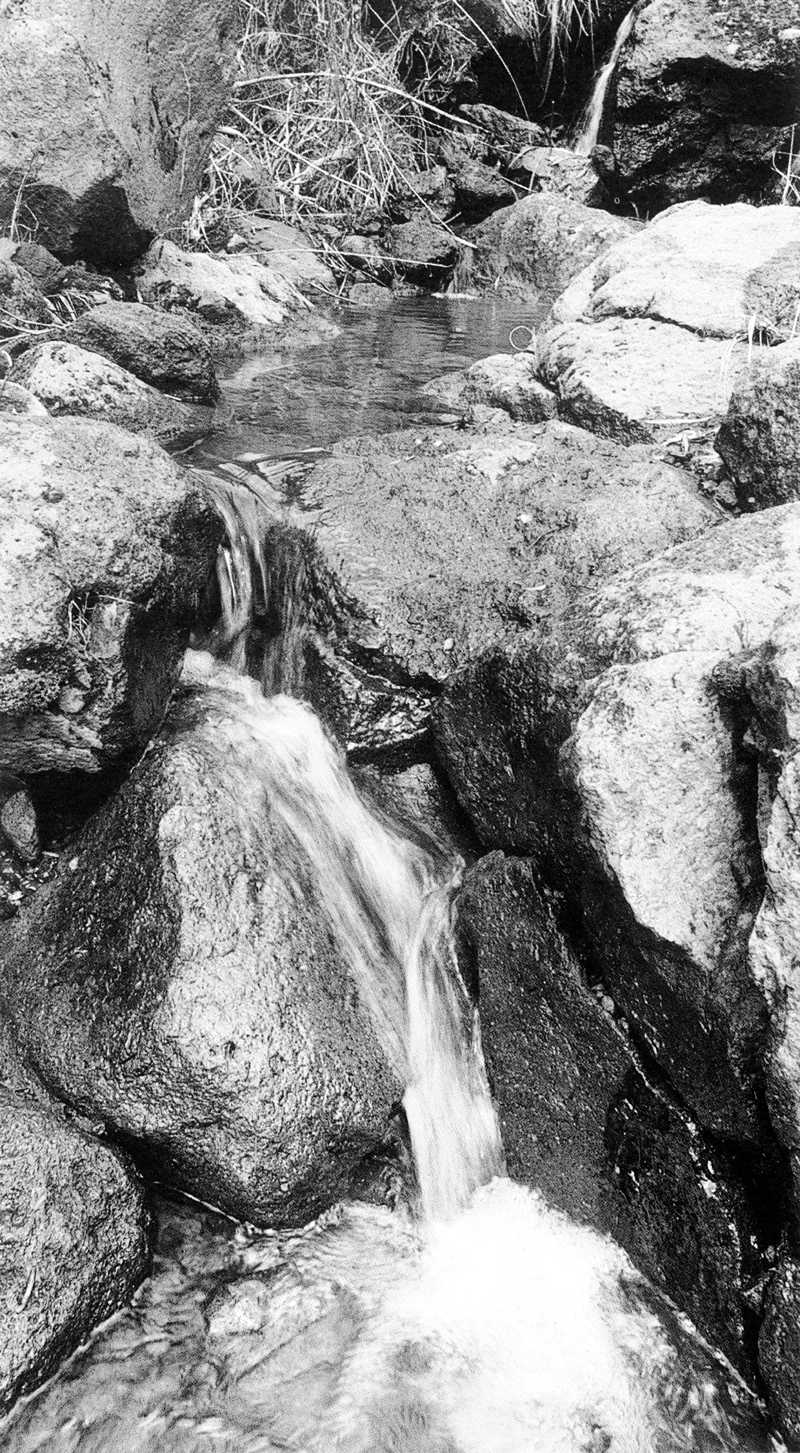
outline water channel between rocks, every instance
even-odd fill
[[[408,842],[359,798],[341,760],[310,711],[286,696],[265,700],[255,684],[198,652],[188,654],[191,681],[240,701],[236,726],[258,746],[259,790],[313,870],[317,892],[363,1002],[370,1006],[406,1090],[404,1104],[417,1166],[418,1193],[401,1196],[397,1208],[357,1201],[332,1209],[303,1231],[255,1232],[195,1205],[160,1202],[155,1267],[131,1308],[111,1319],[41,1393],[21,1403],[0,1433],[6,1453],[532,1453],[678,1453],[682,1450],[764,1451],[773,1445],[746,1390],[638,1275],[618,1247],[551,1210],[534,1191],[507,1180],[480,1051],[480,1033],[452,974],[447,890],[459,868]],[[418,389],[431,378],[507,345],[512,328],[532,322],[514,305],[415,300],[347,323],[338,337],[310,352],[247,360],[226,382],[238,420],[196,454],[206,470],[300,455],[349,435],[396,428],[425,415]]]

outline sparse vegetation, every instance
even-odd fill
[[[218,222],[240,207],[318,228],[343,229],[385,212],[395,195],[413,193],[415,175],[431,165],[438,136],[455,121],[447,106],[454,89],[468,70],[476,43],[492,45],[462,0],[435,0],[406,22],[396,6],[390,20],[380,20],[363,0],[298,0],[289,7],[280,0],[238,0],[239,45],[234,99],[214,145],[204,188],[185,231],[185,239],[196,246],[212,240]],[[597,0],[505,0],[509,20],[528,33],[545,82],[566,40],[592,29]]]

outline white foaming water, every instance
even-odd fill
[[[608,89],[616,70],[622,50],[632,32],[640,4],[637,0],[621,23],[610,54],[607,61],[598,73],[590,99],[580,120],[574,150],[580,155],[589,156],[597,144],[603,117]]]

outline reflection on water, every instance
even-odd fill
[[[309,349],[253,354],[223,380],[225,397],[236,413],[236,423],[204,443],[198,451],[199,460],[209,465],[249,452],[283,458],[310,448],[330,448],[338,439],[406,427],[413,418],[434,417],[431,401],[419,396],[424,384],[448,371],[462,368],[491,352],[511,352],[510,333],[521,324],[531,326],[537,321],[523,304],[501,300],[469,300],[429,297],[398,299],[390,309],[342,311],[340,336]]]
[[[248,1233],[196,1207],[162,1205],[155,1271],[133,1307],[113,1320],[40,1396],[19,1409],[6,1430],[5,1453],[443,1453],[743,1453],[770,1447],[740,1386],[684,1335],[680,1351],[648,1304],[626,1257],[614,1245],[547,1209],[534,1193],[501,1179],[482,1190],[466,1212],[423,1233],[400,1213],[358,1203],[329,1212],[302,1233]]]

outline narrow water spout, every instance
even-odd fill
[[[574,149],[577,154],[589,156],[598,142],[609,87],[616,71],[622,50],[631,35],[640,5],[637,0],[620,25],[611,53],[597,75],[590,99],[580,119]]]

